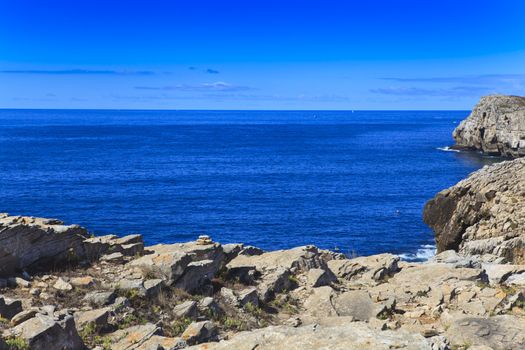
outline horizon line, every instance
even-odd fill
[[[28,111],[42,111],[46,110],[67,111],[193,111],[197,112],[202,111],[213,111],[236,112],[248,112],[252,111],[267,112],[343,112],[445,112],[456,111],[458,112],[471,111],[471,109],[164,109],[160,108],[154,109],[139,109],[117,108],[0,108],[0,111],[6,111],[10,110],[21,111],[27,110]]]

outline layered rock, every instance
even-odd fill
[[[510,157],[516,157],[525,156],[525,97],[497,95],[483,96],[470,115],[454,130],[453,135],[456,142],[455,148],[460,148],[479,150],[492,155],[498,155]]]
[[[425,205],[423,216],[424,220],[435,232],[438,253],[450,249],[458,251],[464,255],[483,255],[490,254],[503,258],[507,261],[517,263],[525,262],[525,159],[518,159],[484,167],[456,185],[439,193]]]
[[[74,262],[85,257],[83,242],[88,236],[87,230],[77,225],[65,225],[60,220],[18,216],[10,216],[6,214],[0,214],[0,277],[10,275],[17,271],[25,269],[37,269],[48,268],[51,263],[57,266],[65,261]]]

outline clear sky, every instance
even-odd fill
[[[525,0],[316,0],[241,0],[186,0],[120,0],[0,0],[0,108],[113,108],[138,109],[470,109],[481,95],[496,93],[525,95]]]

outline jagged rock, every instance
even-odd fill
[[[20,300],[16,300],[0,296],[0,317],[7,319],[10,319],[22,311],[22,304]]]
[[[203,321],[199,322],[194,322],[189,325],[180,337],[190,345],[211,341],[217,340],[218,331],[216,326],[210,321]]]
[[[298,327],[286,326],[272,326],[247,332],[242,332],[233,336],[228,340],[215,343],[207,343],[188,348],[193,350],[198,349],[217,350],[226,349],[289,350],[315,350],[320,349],[343,350],[353,349],[366,350],[387,350],[394,349],[417,350],[432,350],[432,341],[426,339],[419,334],[411,334],[402,330],[392,331],[388,330],[380,332],[361,322],[349,322],[345,317],[343,321],[335,319],[332,324],[314,325],[307,325]]]
[[[196,319],[198,315],[197,303],[194,301],[186,301],[182,303],[175,306],[173,310],[174,315],[179,318],[183,318]]]
[[[11,320],[11,325],[16,326],[24,322],[33,317],[37,314],[37,310],[32,309],[30,310],[26,310],[19,313],[14,316]]]
[[[125,256],[133,256],[142,254],[144,250],[144,243],[141,235],[136,234],[132,235],[128,235],[120,238],[114,235],[111,235],[92,237],[83,241],[87,257],[91,260],[95,260],[106,254],[119,253]]]
[[[134,290],[137,295],[139,296],[152,298],[157,296],[160,292],[165,282],[161,279],[153,279],[149,280],[137,279],[128,279],[126,278],[121,280],[117,284],[117,289],[124,291],[129,291]]]
[[[73,289],[73,287],[72,285],[61,278],[58,278],[58,279],[54,285],[53,286],[55,289],[63,291],[69,291]]]
[[[510,277],[515,274],[519,274],[520,273],[525,272],[525,265],[496,264],[483,264],[482,267],[487,275],[489,282],[493,285],[497,285],[502,283],[506,281]]]
[[[77,261],[85,257],[84,247],[82,242],[88,235],[85,229],[77,225],[64,225],[60,220],[17,216],[9,216],[5,214],[0,214],[0,276],[9,276],[22,269],[41,269],[58,265],[64,261]]]
[[[253,287],[249,287],[237,293],[238,297],[237,296],[240,306],[244,306],[249,303],[253,306],[258,307],[259,305],[259,300],[257,292],[257,288]]]
[[[518,317],[507,315],[502,315],[489,318],[471,317],[460,318],[453,323],[444,334],[449,340],[453,348],[466,345],[477,346],[487,346],[495,350],[520,349],[525,349],[525,334],[522,329],[525,329],[525,320]]]
[[[98,329],[103,327],[107,325],[109,314],[110,316],[111,308],[104,308],[86,311],[79,311],[74,314],[75,321],[76,325],[79,330],[83,329],[86,325],[92,324]]]
[[[206,297],[199,301],[198,308],[201,313],[202,313],[214,318],[221,316],[224,312],[223,311],[219,305],[215,300],[214,298],[210,297]]]
[[[79,336],[75,327],[75,322],[72,316],[66,316],[62,319],[58,321],[49,316],[38,314],[37,315],[11,329],[4,334],[4,336],[12,335],[24,339],[31,350],[49,350],[51,345],[56,349],[82,350],[85,348],[83,343]]]
[[[125,329],[119,330],[111,334],[110,337],[112,341],[111,350],[136,350],[141,349],[141,346],[151,338],[159,333],[160,329],[154,324],[149,323],[144,325],[133,326]]]
[[[187,343],[181,338],[172,338],[156,335],[154,335],[140,345],[140,350],[170,350],[183,349],[188,347]]]
[[[320,269],[310,269],[307,274],[308,284],[312,287],[317,288],[315,287],[325,286],[337,281],[337,277],[333,274],[331,270],[327,269],[326,270]]]
[[[505,280],[505,284],[510,285],[525,287],[525,272],[522,272],[524,273],[514,274],[510,276]]]
[[[511,161],[503,162],[482,168],[454,186],[437,194],[433,199],[426,203],[423,216],[425,222],[435,231],[438,253],[451,249],[457,251],[464,256],[491,254],[505,259],[509,262],[517,264],[525,262],[525,157]]]
[[[381,254],[372,256],[353,258],[355,259],[337,259],[328,261],[328,267],[340,278],[350,280],[364,277],[362,281],[370,280],[376,282],[381,281],[387,277],[393,276],[399,270],[398,263],[400,259],[399,257],[391,254]]]
[[[337,316],[337,313],[334,307],[332,300],[335,296],[335,292],[331,287],[327,286],[317,288],[313,289],[313,293],[308,297],[304,303],[304,307],[307,313],[312,316],[316,318],[322,317]]]
[[[477,259],[473,257],[459,255],[456,251],[452,250],[446,250],[430,258],[427,262],[430,263],[441,263],[450,264],[455,267],[472,268],[481,268],[481,262]]]
[[[86,294],[83,299],[84,300],[90,304],[94,306],[103,306],[111,304],[115,301],[116,295],[113,291],[94,291]]]
[[[12,277],[7,279],[7,284],[11,287],[16,287],[29,288],[31,285],[32,284],[28,281],[22,278],[18,277]]]
[[[123,254],[119,252],[115,252],[110,254],[104,255],[100,258],[100,262],[101,261],[112,263],[122,263],[124,260],[124,256]]]
[[[152,253],[131,261],[129,265],[140,269],[144,275],[154,275],[162,279],[167,283],[191,292],[201,287],[212,279],[218,271],[224,259],[224,256],[221,245],[216,243],[203,245],[193,242],[183,244],[157,245],[147,248]]]
[[[463,121],[459,125],[453,132],[453,136],[456,143],[455,148],[480,150],[488,154],[515,157],[525,156],[525,98],[517,96],[491,95],[483,97],[474,108],[471,114]]]

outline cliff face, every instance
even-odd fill
[[[473,149],[482,151],[488,154],[515,157],[525,156],[525,97],[497,95],[484,96],[475,107],[469,117],[460,123],[460,125],[454,130],[453,135],[456,144],[455,148]]]
[[[518,159],[484,167],[454,186],[439,193],[425,205],[423,216],[425,221],[435,232],[438,252],[452,249],[467,255],[476,255],[491,254],[505,258],[508,262],[521,263],[525,262],[525,159]]]

